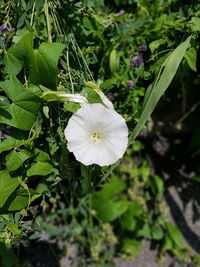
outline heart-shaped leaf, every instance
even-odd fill
[[[17,75],[21,70],[28,54],[32,49],[33,45],[33,43],[34,33],[30,33],[26,34],[14,45],[9,48],[8,51],[5,52],[4,59],[4,64],[5,66],[4,71],[4,75]]]
[[[30,83],[32,83],[38,85],[43,85],[47,87],[52,89],[56,88],[57,80],[57,65],[59,57],[61,53],[65,47],[66,46],[60,43],[42,43],[39,48],[39,49],[32,50],[29,55],[29,64],[30,72],[29,79]]]
[[[30,130],[32,126],[36,119],[37,114],[40,106],[40,98],[35,95],[29,90],[21,85],[21,84],[16,77],[12,76],[11,76],[10,80],[5,81],[0,84],[1,87],[7,95],[12,102],[12,103],[5,105],[0,107],[0,123],[3,123],[17,128],[23,130]]]

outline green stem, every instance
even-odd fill
[[[45,14],[46,18],[47,28],[48,36],[48,40],[51,44],[52,43],[51,28],[49,17],[48,2],[48,0],[45,0],[44,9]]]
[[[100,183],[104,182],[107,178],[119,164],[120,162],[120,160],[117,161],[117,162],[112,165],[103,177],[100,181]]]
[[[32,11],[30,24],[32,27],[33,23],[33,20],[35,7],[35,2],[34,0]]]
[[[72,94],[74,94],[74,86],[70,71],[69,58],[69,53],[67,50],[66,55],[67,65],[69,77],[72,89]]]

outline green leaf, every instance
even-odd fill
[[[163,238],[164,234],[164,233],[160,225],[156,222],[152,224],[150,228],[151,232],[151,239],[157,240],[161,240]]]
[[[124,238],[122,242],[121,249],[122,251],[127,253],[128,254],[133,258],[136,258],[140,253],[141,248],[142,244],[140,241],[135,241],[131,239],[127,238],[125,238],[125,240]]]
[[[109,64],[111,73],[115,73],[119,71],[119,57],[115,48],[111,51],[109,59]]]
[[[111,198],[115,195],[121,192],[125,189],[126,186],[125,183],[116,176],[113,175],[110,181],[109,181],[105,184],[102,186],[102,190],[99,191],[94,194],[102,198]]]
[[[197,71],[196,67],[197,59],[197,53],[195,49],[193,48],[188,49],[185,53],[184,57],[185,57],[189,66],[192,70],[196,72]]]
[[[136,221],[131,214],[130,211],[128,211],[124,214],[123,214],[120,220],[120,223],[123,229],[127,230],[132,231],[135,229],[137,221],[136,223]]]
[[[16,57],[11,53],[5,52],[4,59],[4,65],[5,63],[4,71],[4,75],[8,74],[13,75],[17,75],[21,70],[23,66],[23,60],[21,60]]]
[[[142,237],[151,239],[158,240],[162,239],[164,234],[162,229],[158,222],[154,221],[156,222],[151,223],[153,224],[146,223],[137,231],[136,236],[138,237]]]
[[[163,196],[164,188],[164,184],[163,179],[156,175],[157,176],[154,176],[151,180],[151,187],[153,191],[153,193],[161,196],[162,194]]]
[[[134,201],[133,201],[129,203],[129,211],[131,215],[136,216],[136,217],[141,215],[144,211],[143,208],[140,203],[136,200]]]
[[[45,152],[41,150],[37,149],[35,149],[35,154],[36,158],[35,159],[37,162],[32,163],[30,167],[27,171],[27,176],[31,176],[36,175],[45,176],[53,172],[54,169],[52,165],[51,160],[48,154]]]
[[[32,50],[29,54],[29,66],[30,72],[29,79],[30,83],[32,83],[36,85],[43,85],[49,88],[51,88],[55,89],[57,84],[57,64],[61,53],[65,47],[66,46],[60,43],[42,43],[39,48],[40,49]]]
[[[34,33],[30,33],[29,31],[29,33],[25,35],[15,44],[9,48],[7,52],[5,52],[4,61],[5,68],[4,69],[4,74],[7,75],[17,75],[21,70],[28,54],[32,49],[33,45],[33,43]]]
[[[46,162],[41,162],[39,161],[35,163],[32,163],[30,168],[29,168],[27,172],[27,176],[31,176],[36,175],[45,176],[53,172],[53,167],[50,163]]]
[[[40,106],[40,100],[41,99],[36,96],[29,90],[23,87],[16,77],[12,76],[11,76],[10,80],[0,83],[1,87],[13,103],[3,106],[0,107],[0,123],[3,123],[17,128],[23,130],[30,130],[34,123]]]
[[[156,105],[170,84],[175,75],[187,48],[188,48],[189,44],[190,44],[191,36],[190,36],[173,51],[162,66],[159,73],[154,82],[147,90],[144,100],[142,108],[142,112],[138,122],[130,136],[129,141],[130,145],[132,143],[144,126],[149,117],[153,111]]]
[[[36,148],[34,152],[36,157],[36,160],[39,161],[51,161],[50,157],[49,157],[48,153],[45,152],[37,148]]]
[[[90,104],[95,103],[103,103],[100,97],[94,90],[95,89],[88,88],[90,87],[85,87],[84,90],[84,95],[85,95],[87,99]]]
[[[28,137],[28,132],[27,132],[12,128],[9,133],[6,134],[6,138],[0,142],[0,153],[4,151],[7,151],[13,149],[11,148],[16,148],[25,143],[25,141]]]
[[[170,54],[171,53],[168,53],[158,59],[154,64],[150,66],[150,70],[151,72],[155,72],[159,71],[160,67],[163,65],[167,58]]]
[[[22,188],[21,189],[15,190],[9,197],[6,201],[3,207],[4,210],[12,211],[21,210],[28,206],[29,200],[29,195],[26,189]],[[35,196],[37,197],[41,195],[37,193],[37,192],[29,188],[30,194],[32,197]],[[31,203],[31,198],[30,201]]]
[[[196,17],[192,17],[191,22],[191,27],[193,31],[200,31],[200,18]]]
[[[146,223],[141,227],[140,228],[137,232],[136,235],[138,237],[150,238],[149,239],[151,238],[151,234],[150,227],[148,223]]]
[[[69,102],[65,102],[63,106],[64,109],[70,112],[75,113],[79,108],[80,110],[80,104],[76,103]]]
[[[1,171],[0,172],[0,208],[2,208],[4,204],[12,192],[18,187],[19,183],[18,178],[12,178],[7,170],[3,170]]]
[[[124,200],[117,201],[113,201],[109,199],[105,199],[98,196],[99,195],[94,195],[92,198],[92,204],[93,208],[97,211],[98,216],[105,222],[109,222],[114,220],[125,212],[127,212],[126,211],[128,207],[128,201]]]
[[[106,89],[111,86],[116,84],[117,82],[117,78],[111,78],[106,80],[100,84],[100,89]]]
[[[11,245],[6,244],[0,241],[0,257],[1,263],[2,265],[0,266],[7,267],[12,267],[16,266],[16,265],[19,261],[17,257],[14,253],[12,249]]]
[[[19,230],[18,225],[19,224],[7,224],[7,227],[9,231],[10,231],[15,235],[20,235],[21,234],[21,230]]]
[[[194,176],[196,177],[192,177],[192,181],[193,180],[200,183],[200,176]]]
[[[158,48],[160,48],[158,47],[166,42],[166,40],[160,39],[161,40],[156,40],[150,43],[149,46],[150,49],[152,53]]]
[[[48,187],[44,182],[43,184],[42,182],[38,184],[36,190],[36,192],[40,194],[46,191],[48,191]]]
[[[30,30],[28,28],[24,27],[23,29],[16,30],[18,31],[14,34],[16,35],[14,36],[12,41],[15,43],[18,43],[26,34],[30,33]]]
[[[170,239],[172,238],[170,238],[166,235],[165,235],[162,248],[162,251],[173,250],[173,241]]]
[[[26,150],[25,149],[21,149],[23,150],[17,151],[14,150],[9,153],[6,157],[6,166],[9,171],[13,171],[19,168],[24,162],[26,160],[31,157],[32,154]]]
[[[166,223],[166,226],[169,236],[178,249],[185,249],[185,243],[182,235],[180,231],[175,225],[168,223]]]

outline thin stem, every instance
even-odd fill
[[[199,102],[195,104],[194,104],[189,111],[184,114],[175,124],[176,127],[179,123],[180,123],[184,121],[190,114],[196,110],[196,109],[200,104],[200,102]]]
[[[147,62],[147,63],[155,59],[157,56],[166,52],[174,50],[175,49],[172,48],[168,49],[161,51],[155,55],[152,56]]]
[[[49,17],[48,2],[48,0],[45,0],[44,9],[45,14],[46,18],[47,28],[48,36],[48,40],[51,44],[52,43],[51,28]]]
[[[104,182],[107,178],[119,164],[120,162],[120,160],[117,161],[117,162],[112,165],[103,177],[100,181],[100,183]]]
[[[32,27],[33,23],[33,20],[35,7],[35,2],[34,0],[32,11],[30,24]]]
[[[72,94],[74,94],[74,86],[70,71],[69,58],[69,53],[67,50],[66,55],[67,65],[69,77],[72,89]]]
[[[86,68],[89,74],[91,79],[94,81],[95,81],[91,72],[86,61],[80,48],[78,44],[76,42],[76,45],[78,49],[78,50],[80,53],[85,66],[86,66]]]

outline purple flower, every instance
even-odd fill
[[[135,58],[135,59],[130,61],[131,68],[132,67],[134,68],[137,67],[141,64],[143,63],[143,55],[142,54],[138,54],[137,58]]]
[[[142,54],[138,54],[138,58],[137,56],[136,61],[138,64],[142,64],[143,62],[143,55]]]
[[[146,50],[147,52],[147,45],[145,43],[141,45],[140,48],[141,50],[145,52]]]
[[[135,68],[136,67],[138,66],[137,61],[133,60],[131,60],[130,63],[131,67]]]
[[[0,25],[0,31],[3,31],[7,29],[7,24],[4,24]]]
[[[0,140],[4,140],[6,137],[4,134],[0,134]]]
[[[127,161],[126,163],[126,160],[121,160],[121,164],[124,165],[126,165]]]
[[[117,22],[113,22],[114,26],[117,27],[118,25],[118,23]]]
[[[6,128],[5,127],[4,132],[9,134],[10,132],[10,130]]]
[[[132,88],[134,87],[134,82],[131,80],[129,80],[127,84],[127,88],[131,89]]]
[[[110,92],[107,94],[110,101],[113,102],[115,99],[115,97],[113,93],[111,92]]]
[[[137,54],[135,52],[131,52],[130,55],[131,57],[135,57]]]
[[[105,5],[101,5],[100,8],[99,8],[102,13],[105,13],[106,11],[106,6]]]
[[[3,37],[5,36],[1,37],[1,39],[4,43],[5,41],[5,37]]]
[[[120,11],[114,15],[118,16],[121,16],[125,14],[125,12],[126,11],[122,10]]]
[[[139,136],[142,137],[147,137],[148,135],[148,131],[146,130],[144,130],[140,132]]]
[[[112,20],[111,22],[111,19],[109,19],[103,23],[107,25],[111,24]]]
[[[116,51],[119,51],[117,52],[121,51],[122,47],[122,45],[118,45],[120,46],[116,47]]]

